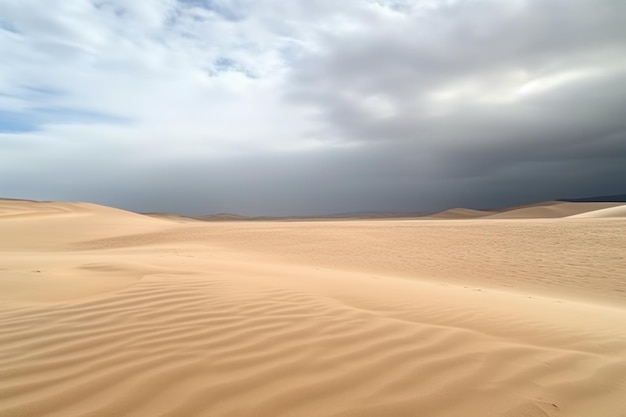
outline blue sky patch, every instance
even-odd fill
[[[0,20],[0,31],[2,30],[10,32],[15,34],[19,33],[19,32],[16,26],[11,22],[3,20]]]
[[[22,87],[23,92],[27,95],[42,96],[61,96],[65,94],[62,90],[42,85],[27,85]]]
[[[37,130],[37,122],[32,118],[28,117],[26,113],[0,110],[0,133],[14,133],[29,132]]]
[[[237,68],[237,62],[229,58],[223,57],[219,57],[214,63],[216,71],[220,72],[225,71],[233,70]]]
[[[0,110],[0,132],[7,133],[26,133],[40,130],[43,126],[53,124],[90,124],[94,123],[117,124],[127,123],[127,119],[120,117],[103,113],[67,108],[34,108],[24,111],[12,111]]]

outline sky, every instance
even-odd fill
[[[490,208],[552,199],[626,193],[626,5],[622,0],[4,0],[0,2],[0,196],[44,200],[88,201],[136,211],[193,214],[231,212],[246,215],[308,215],[371,211],[434,211],[454,207]]]

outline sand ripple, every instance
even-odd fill
[[[371,416],[394,415],[483,416],[492,415],[523,416],[562,415],[562,404],[583,404],[600,400],[614,402],[625,380],[624,344],[618,343],[603,353],[566,347],[575,341],[566,336],[560,347],[531,345],[466,328],[435,324],[435,316],[446,312],[399,306],[394,313],[363,309],[338,300],[307,292],[252,285],[245,290],[227,281],[158,276],[136,286],[95,299],[36,308],[16,308],[6,310],[0,322],[3,331],[0,337],[0,415],[7,416]],[[538,387],[551,398],[533,398]],[[411,315],[429,319],[430,323],[417,321]],[[602,416],[622,416],[619,411]]]

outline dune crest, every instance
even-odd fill
[[[610,207],[606,208],[587,212],[571,216],[569,218],[622,218],[626,217],[626,205],[618,205],[620,206]]]
[[[507,209],[501,212],[488,216],[489,218],[498,219],[521,219],[544,218],[562,218],[621,205],[621,203],[587,202],[563,202],[555,201],[553,202],[539,203],[529,206],[517,208]]]

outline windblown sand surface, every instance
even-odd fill
[[[296,416],[621,417],[626,416],[626,224],[622,209],[589,208],[587,217],[536,219],[390,220],[295,222],[205,222],[159,219],[86,203],[44,203],[0,199],[0,417],[195,416]],[[581,214],[579,210],[559,208],[562,215]]]

